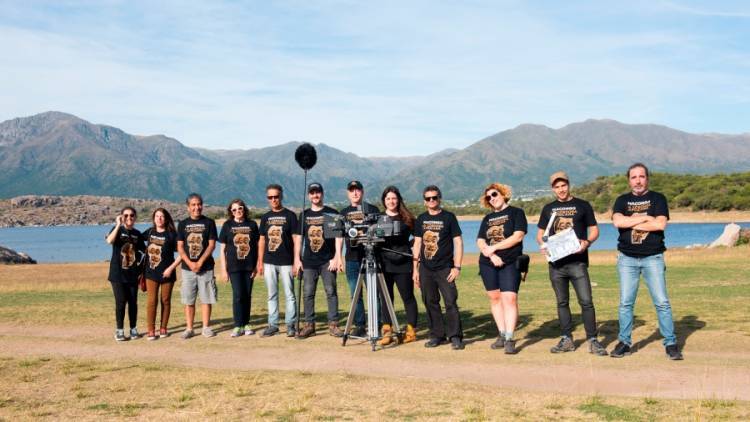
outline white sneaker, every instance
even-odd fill
[[[216,336],[216,333],[209,327],[205,327],[204,329],[203,327],[202,334],[203,336],[208,338]]]

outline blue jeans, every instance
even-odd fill
[[[633,309],[636,299],[641,274],[647,286],[656,310],[660,332],[664,339],[662,343],[666,346],[676,344],[671,306],[667,294],[665,275],[666,268],[663,253],[640,258],[632,257],[619,253],[617,265],[620,283],[619,326],[618,340],[628,345],[632,344],[631,335],[633,327]]]
[[[264,264],[264,278],[266,283],[268,294],[268,322],[269,326],[278,327],[279,313],[278,282],[280,277],[284,290],[286,302],[285,307],[285,322],[288,328],[295,324],[297,318],[296,311],[296,299],[294,291],[294,282],[292,274],[292,265],[282,265]]]
[[[350,292],[350,298],[352,297],[355,291],[360,269],[361,263],[360,261],[346,261],[345,267],[347,280]],[[362,296],[360,296],[355,309],[354,324],[359,327],[363,327],[366,326],[364,307]]]

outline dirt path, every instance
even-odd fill
[[[111,360],[129,359],[190,367],[255,370],[293,370],[309,372],[334,372],[381,377],[413,378],[417,382],[428,382],[446,379],[459,382],[489,385],[525,391],[689,399],[696,398],[713,398],[750,400],[750,356],[743,352],[750,344],[750,340],[745,335],[736,337],[731,348],[686,351],[686,361],[672,362],[665,358],[660,343],[651,343],[634,355],[624,359],[595,357],[586,352],[585,347],[563,356],[549,354],[547,350],[554,340],[544,340],[512,357],[488,349],[489,340],[478,341],[468,345],[465,351],[457,352],[444,347],[433,350],[424,349],[422,341],[371,353],[369,344],[354,341],[342,348],[339,340],[322,334],[302,342],[279,336],[268,338],[256,336],[230,339],[225,331],[212,340],[198,337],[185,342],[176,336],[151,342],[143,339],[118,344],[112,340],[110,331],[99,327],[20,327],[0,323],[0,354],[15,356],[53,356]],[[700,344],[711,344],[711,338],[703,338]]]

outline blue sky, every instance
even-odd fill
[[[629,2],[523,1],[404,2],[310,1],[288,2],[4,1],[0,1],[0,121],[57,109],[91,121],[115,126],[135,135],[165,134],[191,146],[228,149],[261,147],[292,141],[320,142],[361,155],[423,155],[447,148],[463,148],[483,138],[526,122],[556,127],[591,118],[609,118],[629,123],[657,123],[692,132],[746,133],[750,127],[750,2],[633,1]]]

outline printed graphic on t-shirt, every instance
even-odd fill
[[[554,225],[554,233],[558,233],[568,228],[572,228],[573,226],[573,218],[571,217],[558,217],[555,222]]]
[[[250,232],[249,228],[245,227],[238,228],[233,228],[232,231],[235,232],[233,239],[233,243],[236,249],[237,259],[245,259],[248,255],[250,251]]]
[[[189,233],[186,239],[189,246],[189,255],[190,259],[197,260],[200,256],[203,250],[203,244],[202,246],[203,236],[202,232],[198,233]],[[188,227],[188,232],[191,229]]]
[[[504,228],[504,224],[510,219],[508,215],[501,216],[489,219],[487,223],[488,227],[486,235],[489,245],[493,245],[505,240]]]
[[[643,200],[645,201],[629,202],[627,204],[627,210],[631,215],[636,216],[645,216],[651,205],[651,200]],[[638,244],[642,244],[648,236],[649,232],[640,230],[632,229],[631,232],[631,244],[635,245]]]
[[[311,250],[316,253],[320,251],[324,243],[323,230],[322,226],[309,226],[308,233],[308,238]]]
[[[361,211],[352,211],[347,214],[347,219],[351,222],[355,223],[356,224],[360,224],[364,222],[364,213]]]
[[[424,254],[427,259],[432,259],[436,254],[438,250],[439,233],[431,231],[427,230],[429,231],[424,231],[423,236],[424,250]]]
[[[568,228],[573,228],[574,224],[574,220],[573,217],[577,214],[577,210],[575,206],[567,206],[563,207],[555,207],[550,210],[556,214],[556,220],[553,224],[553,233],[557,233]]]
[[[125,269],[129,269],[135,262],[136,258],[135,257],[135,248],[133,244],[129,242],[122,244],[121,253],[121,268]]]
[[[283,227],[287,221],[287,217],[269,217],[267,221],[268,227],[267,231],[268,243],[268,251],[274,252],[280,247],[283,242]]]
[[[147,249],[147,251],[149,258],[149,266],[152,270],[157,268],[161,261],[161,256],[162,248],[161,244],[157,244],[154,240],[156,240],[152,238],[150,243]]]

